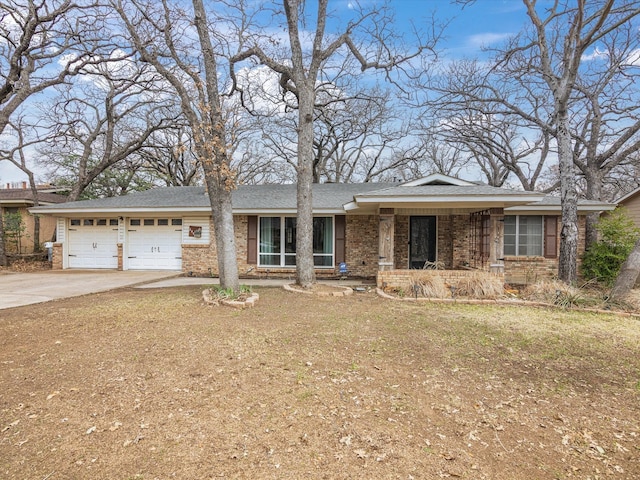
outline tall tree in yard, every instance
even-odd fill
[[[602,155],[602,144],[598,141],[583,140],[603,125],[598,109],[598,102],[590,102],[600,83],[587,80],[588,69],[584,66],[586,57],[603,44],[610,44],[622,29],[632,33],[635,38],[631,44],[637,43],[637,27],[633,22],[640,14],[640,7],[635,0],[559,0],[542,5],[535,0],[522,0],[528,16],[528,27],[507,42],[504,48],[494,50],[495,58],[482,81],[463,93],[464,97],[494,104],[500,111],[519,116],[554,139],[558,158],[560,191],[562,206],[562,225],[558,274],[560,279],[568,283],[576,282],[577,275],[578,218],[577,211],[578,190],[576,162],[584,162],[580,165],[587,181],[602,182],[601,171],[594,171],[608,162],[613,165],[612,158],[622,159],[620,153],[633,154],[635,147],[628,148],[633,142],[625,143],[625,138],[634,136],[637,129],[634,119],[630,128],[621,127],[615,132],[616,140],[607,132],[607,143],[620,144],[610,154]],[[599,79],[610,82],[618,68],[613,61]],[[601,160],[582,160],[579,156],[588,155],[585,141],[595,147],[589,150]],[[589,119],[585,112],[585,104],[590,104],[595,114]],[[458,0],[461,4],[473,3],[473,0]],[[523,108],[521,98],[526,98],[526,104]],[[603,122],[612,125],[617,122]]]
[[[229,127],[226,123],[222,103],[221,86],[218,79],[217,55],[227,50],[220,34],[211,30],[202,0],[193,0],[193,13],[186,12],[183,4],[163,0],[159,2],[146,2],[113,0],[113,5],[123,21],[130,40],[141,61],[151,65],[166,81],[168,86],[179,98],[183,115],[187,120],[194,139],[194,148],[203,171],[211,205],[221,286],[238,291],[239,287],[231,197],[236,185],[236,176],[231,167],[228,146]],[[219,42],[214,49],[213,38]],[[190,29],[195,26],[195,33]]]
[[[593,47],[606,36],[628,22],[640,13],[640,8],[636,2],[607,0],[584,0],[556,2],[541,17],[536,0],[523,0],[534,30],[529,43],[519,49],[532,49],[537,62],[533,64],[534,74],[539,76],[552,94],[554,103],[553,107],[555,135],[557,141],[562,211],[562,225],[558,275],[560,279],[568,283],[574,283],[577,278],[577,257],[578,235],[577,196],[573,144],[570,115],[572,95],[575,90],[580,67],[587,49]],[[518,49],[513,49],[508,54],[518,54]],[[509,63],[509,56],[504,56],[504,62]],[[568,29],[559,28],[568,24]]]
[[[281,43],[278,39],[268,38],[263,42],[257,40],[232,58],[232,75],[234,65],[250,59],[267,66],[280,76],[280,87],[295,96],[297,104],[297,144],[296,148],[297,200],[296,263],[297,283],[304,288],[310,288],[315,282],[313,247],[313,207],[312,194],[314,151],[314,127],[318,83],[330,83],[331,70],[328,63],[332,58],[341,64],[348,58],[355,58],[360,70],[381,69],[388,73],[396,66],[412,58],[417,59],[428,47],[420,44],[412,55],[396,56],[392,45],[384,43],[392,37],[387,29],[389,19],[384,17],[383,10],[362,11],[339,33],[328,34],[327,23],[331,18],[328,9],[329,0],[306,1],[302,0],[282,0],[283,12],[276,12],[284,17],[289,53],[281,55]],[[357,37],[358,31],[373,43],[378,42],[378,48],[366,49]],[[277,46],[269,52],[269,45]],[[305,28],[314,25],[310,31]]]

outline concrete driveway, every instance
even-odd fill
[[[181,272],[171,271],[123,271],[101,270],[64,270],[56,271],[26,273],[0,272],[0,309],[4,309],[48,301],[63,298],[77,296],[147,283],[179,276]]]

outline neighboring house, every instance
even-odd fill
[[[616,202],[617,205],[625,207],[626,211],[629,216],[634,222],[637,227],[640,228],[640,187],[619,199]]]
[[[340,264],[345,264],[350,276],[376,278],[394,271],[421,268],[428,262],[448,270],[490,270],[503,275],[508,283],[527,283],[556,274],[560,229],[560,200],[537,193],[491,187],[436,174],[407,183],[317,184],[313,186],[314,233],[314,257],[318,278],[340,275]],[[170,187],[104,199],[82,201],[36,208],[32,212],[57,216],[57,241],[54,245],[54,268],[169,269],[200,275],[216,275],[218,271],[209,199],[203,187]],[[296,185],[257,185],[240,187],[232,194],[239,270],[242,277],[293,276],[295,272],[296,210]],[[584,245],[584,214],[611,209],[615,206],[606,203],[581,201],[579,207],[581,252]]]
[[[8,254],[26,254],[33,253],[34,247],[34,215],[30,214],[28,209],[34,206],[35,202],[31,189],[27,187],[26,181],[19,184],[7,184],[5,188],[0,188],[0,213],[3,217],[7,214],[19,214],[25,229],[21,236],[15,240],[5,238],[5,244]],[[50,186],[38,186],[38,201],[40,205],[52,205],[61,203],[66,201],[66,197],[55,193],[55,188]],[[40,217],[40,243],[52,241],[55,233],[56,220],[48,216]]]

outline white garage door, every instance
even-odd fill
[[[176,218],[148,218],[144,219],[129,219],[127,232],[128,238],[128,252],[127,257],[129,269],[138,270],[180,270],[182,266],[181,254],[182,232],[182,219]]]
[[[117,241],[118,237],[118,220],[114,218],[84,218],[80,219],[71,219],[68,231],[68,268],[97,269],[116,269],[118,265]]]

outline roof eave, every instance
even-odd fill
[[[546,212],[561,212],[562,210],[561,205],[551,205],[531,204],[529,205],[523,205],[508,207],[504,209],[510,213],[514,213],[521,212],[542,214]],[[615,209],[617,205],[609,204],[598,204],[594,205],[578,205],[577,207],[578,213],[595,213],[605,211],[611,211]]]

